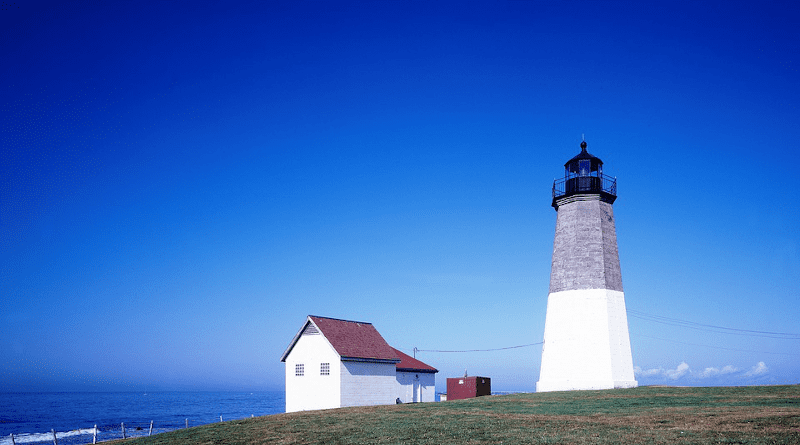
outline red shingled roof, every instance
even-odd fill
[[[342,359],[374,360],[395,363],[397,370],[411,372],[437,373],[438,370],[388,345],[371,323],[351,321],[317,316],[308,316],[308,320],[292,341],[282,356],[280,361],[284,362],[299,338],[307,328],[309,323],[313,322],[333,347]]]
[[[314,316],[308,316],[318,328],[340,356],[344,359],[350,358],[398,362],[400,359],[393,348],[385,341],[371,323],[359,322]]]
[[[396,354],[400,357],[401,361],[396,366],[397,370],[402,371],[429,373],[437,373],[438,370],[396,349],[392,348]]]

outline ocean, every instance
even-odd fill
[[[285,393],[281,392],[106,392],[0,393],[0,445],[11,445],[11,433],[16,443],[53,443],[52,430],[56,432],[59,445],[92,444],[94,425],[98,428],[97,442],[122,438],[122,422],[125,427],[126,437],[148,436],[153,421],[153,434],[185,428],[187,419],[190,427],[205,424],[224,421],[282,413],[285,407]]]

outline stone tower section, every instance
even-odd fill
[[[565,163],[565,177],[554,181],[552,206],[557,210],[557,217],[540,374],[536,392],[571,390],[627,388],[638,386],[634,376],[630,343],[618,252],[613,207],[616,197],[616,179],[603,174],[601,160],[585,151],[587,146],[584,141],[581,145],[582,152]]]

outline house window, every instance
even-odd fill
[[[325,376],[330,375],[330,363],[321,363],[320,366],[320,375],[321,375]]]
[[[295,375],[298,376],[304,376],[304,364],[296,364],[295,367]]]

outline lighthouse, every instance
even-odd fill
[[[602,160],[587,152],[587,145],[585,141],[580,144],[581,152],[565,164],[564,177],[554,180],[552,205],[557,212],[557,216],[539,381],[535,384],[537,392],[554,391],[623,388],[637,387],[637,382],[634,378],[630,341],[617,245],[613,205],[617,197],[616,179],[604,174]]]

